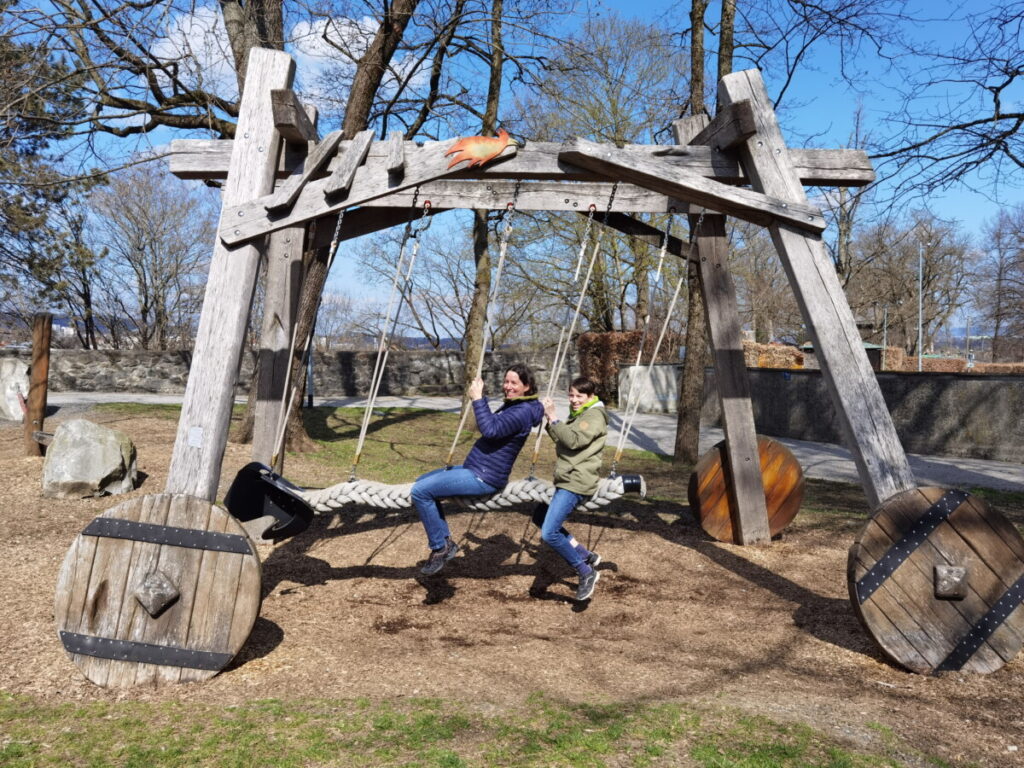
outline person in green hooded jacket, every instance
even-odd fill
[[[580,579],[575,600],[584,601],[592,596],[599,574],[595,567],[600,563],[600,556],[578,543],[564,527],[564,522],[579,503],[596,492],[599,482],[599,473],[607,432],[607,413],[596,393],[596,384],[585,376],[572,380],[568,393],[570,409],[569,418],[562,422],[557,418],[555,406],[551,398],[545,398],[543,404],[548,421],[547,430],[555,445],[556,461],[554,476],[555,491],[550,503],[536,506],[532,520],[541,530],[541,538],[578,572]]]

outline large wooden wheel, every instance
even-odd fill
[[[244,529],[223,510],[202,499],[184,495],[158,494],[132,499],[97,516],[76,539],[66,555],[57,583],[55,613],[58,634],[66,651],[89,680],[101,686],[112,687],[206,680],[225,667],[241,648],[250,633],[260,608],[260,562]]]
[[[850,549],[848,563],[848,584],[853,607],[864,627],[891,661],[923,675],[955,669],[989,674],[1016,656],[1024,639],[1024,610],[1018,609],[1024,594],[1024,542],[1014,526],[980,499],[961,491],[930,487],[907,490],[889,499],[875,512]]]
[[[691,510],[704,531],[717,540],[732,543],[740,543],[734,525],[738,512],[734,507],[733,497],[729,492],[730,474],[727,469],[726,454],[727,447],[724,439],[706,452],[699,460],[690,479],[688,494]],[[775,537],[793,520],[800,508],[804,490],[804,478],[800,465],[788,448],[768,437],[758,436],[759,457],[764,488],[770,534]]]

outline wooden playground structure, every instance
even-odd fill
[[[514,199],[517,210],[585,211],[608,208],[607,226],[658,243],[665,234],[632,216],[640,212],[689,214],[694,246],[668,237],[669,252],[695,261],[702,284],[726,440],[694,483],[719,483],[728,525],[716,538],[744,545],[765,544],[795,515],[793,464],[756,435],[735,290],[727,265],[726,215],[767,227],[794,291],[870,507],[880,510],[851,550],[849,580],[854,610],[890,659],[920,673],[949,668],[991,671],[1014,657],[1024,639],[1024,612],[1016,611],[1024,591],[1024,546],[981,501],[917,487],[822,238],[826,220],[807,198],[804,186],[863,186],[875,180],[870,162],[860,150],[800,150],[787,148],[758,70],[736,72],[720,80],[718,116],[686,118],[673,124],[675,145],[610,146],[583,140],[506,146],[492,162],[468,169],[445,155],[456,141],[415,144],[398,133],[378,142],[369,130],[346,142],[336,133],[321,139],[291,89],[295,64],[285,52],[253,49],[234,141],[174,141],[170,169],[181,178],[224,179],[222,215],[165,492],[114,507],[87,528],[68,552],[58,587],[57,625],[66,650],[89,678],[104,686],[204,678],[222,669],[243,644],[258,613],[259,579],[251,569],[255,551],[239,523],[214,505],[228,433],[235,381],[261,255],[268,259],[267,299],[260,360],[262,385],[257,404],[253,460],[268,464],[281,414],[298,276],[304,249],[328,246],[333,231],[341,241],[393,226],[422,214],[415,201],[429,200],[433,214],[452,209],[503,209]],[[765,462],[774,460],[782,472],[768,473]]]

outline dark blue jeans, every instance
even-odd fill
[[[434,550],[442,549],[450,532],[440,502],[441,498],[460,496],[482,496],[496,493],[499,489],[481,480],[469,470],[461,466],[456,466],[449,469],[439,468],[423,475],[414,482],[411,492],[411,498],[426,532],[429,547]]]
[[[550,546],[574,568],[578,567],[584,560],[569,541],[569,533],[563,526],[564,522],[584,497],[564,489],[556,488],[551,501],[546,508],[542,505],[535,510],[533,520],[541,529],[541,539]]]

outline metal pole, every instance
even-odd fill
[[[918,291],[918,338],[917,342],[918,352],[918,364],[917,368],[918,372],[922,372],[922,357],[923,351],[922,347],[923,341],[923,256],[924,244],[919,249]]]

